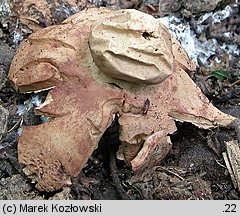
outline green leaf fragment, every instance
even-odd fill
[[[210,76],[216,77],[217,79],[222,80],[229,78],[230,76],[228,72],[224,70],[220,69],[216,70],[215,70],[210,73]]]

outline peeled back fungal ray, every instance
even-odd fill
[[[21,43],[10,69],[9,78],[15,88],[22,92],[30,92],[55,87],[49,91],[46,101],[40,107],[36,108],[36,113],[52,117],[50,122],[35,126],[24,127],[18,146],[19,162],[26,166],[26,174],[37,182],[36,186],[39,190],[48,191],[53,191],[69,184],[71,176],[75,176],[79,173],[94,150],[103,134],[112,122],[114,114],[118,113],[119,117],[121,146],[118,152],[118,159],[124,159],[135,173],[158,164],[164,158],[171,148],[171,141],[168,135],[176,131],[175,120],[191,122],[199,127],[207,129],[219,126],[227,126],[236,119],[221,112],[212,105],[190,78],[186,72],[193,71],[195,67],[177,40],[172,37],[166,28],[156,19],[151,16],[132,9],[114,11],[104,8],[96,8],[82,11],[66,20],[61,25],[48,27],[31,35],[28,40]]]

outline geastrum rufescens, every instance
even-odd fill
[[[162,160],[170,150],[172,145],[169,135],[176,131],[175,120],[190,122],[199,127],[206,129],[219,126],[227,126],[236,119],[220,111],[213,106],[191,79],[187,73],[194,70],[195,66],[179,43],[159,21],[151,16],[132,9],[114,11],[106,8],[97,8],[84,10],[64,21],[61,25],[53,26],[38,31],[21,43],[10,69],[9,78],[15,88],[22,92],[29,92],[42,90],[55,87],[49,91],[46,101],[34,111],[38,114],[52,117],[50,121],[41,125],[24,127],[18,146],[19,161],[26,166],[29,176],[37,181],[37,188],[41,190],[52,191],[69,184],[69,178],[79,173],[94,150],[103,134],[113,121],[116,113],[119,117],[121,146],[118,152],[119,159],[124,159],[135,172],[154,166]]]

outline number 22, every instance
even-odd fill
[[[236,204],[225,204],[225,208],[226,207],[228,208],[223,212],[236,212]]]

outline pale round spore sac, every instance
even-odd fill
[[[159,83],[166,79],[172,72],[173,63],[172,44],[172,38],[166,27],[153,17],[135,10],[121,10],[103,21],[94,23],[90,34],[89,41],[90,50],[95,63],[99,68],[101,72],[110,77],[136,83],[153,84]]]

